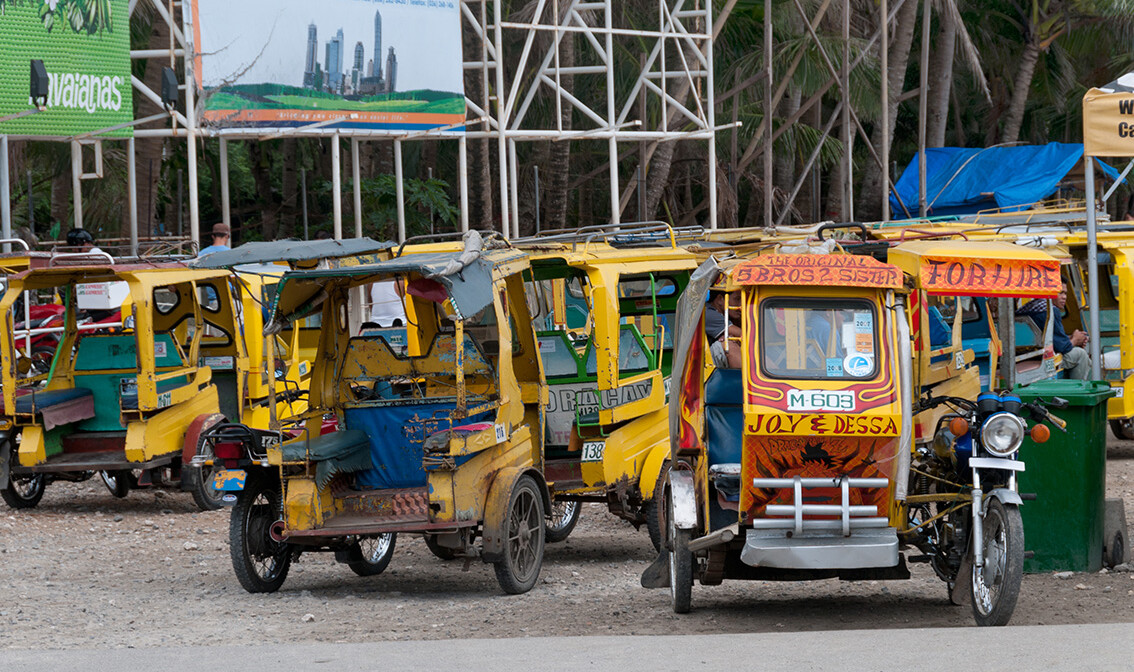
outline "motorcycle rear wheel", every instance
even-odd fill
[[[989,500],[983,522],[984,566],[979,568],[973,565],[971,575],[971,592],[973,615],[978,626],[1004,626],[1010,621],[1019,595],[1023,572],[1024,550],[1024,536],[1022,519],[1017,506],[1004,504],[996,498]]]

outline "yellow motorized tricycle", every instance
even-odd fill
[[[678,306],[673,396],[670,408],[671,467],[663,498],[666,505],[666,550],[641,578],[646,587],[670,586],[673,607],[678,613],[690,610],[693,581],[709,586],[727,579],[799,580],[837,577],[845,580],[909,578],[902,547],[921,550],[956,599],[971,594],[975,619],[983,625],[1006,624],[1014,608],[1022,574],[1024,547],[1015,474],[1024,467],[1016,455],[1031,422],[1033,439],[1043,440],[1049,414],[1042,406],[1025,404],[1013,395],[982,394],[975,400],[958,397],[921,397],[914,384],[906,277],[900,267],[865,256],[845,254],[770,254],[706,262],[695,273]],[[952,409],[939,419],[932,445],[913,450],[913,417],[938,405]],[[1058,261],[1037,265],[1045,293],[1058,283]]]
[[[550,502],[542,471],[543,404],[546,400],[539,354],[524,293],[523,274],[529,267],[526,256],[516,251],[468,249],[462,252],[412,254],[354,267],[288,272],[280,281],[271,313],[268,334],[316,312],[321,316],[322,329],[312,373],[309,406],[300,423],[265,432],[240,424],[220,424],[204,435],[210,452],[225,470],[217,474],[220,489],[237,494],[231,518],[231,558],[238,581],[249,592],[272,592],[284,583],[292,561],[303,552],[329,551],[362,577],[381,573],[390,562],[398,533],[419,532],[438,556],[479,558],[494,565],[498,582],[507,593],[523,593],[535,584],[542,565],[545,515]],[[400,343],[390,343],[382,329],[352,333],[349,316],[354,289],[393,278],[402,280],[408,325]],[[329,418],[333,431],[323,432]]]
[[[621,244],[623,238],[640,236],[647,227],[639,226],[610,231],[585,231],[513,242],[530,255],[531,267],[527,288],[537,322],[536,333],[549,391],[544,438],[545,473],[552,491],[553,505],[547,533],[550,543],[565,540],[578,521],[581,502],[592,501],[604,503],[612,513],[637,525],[645,523],[655,547],[661,542],[653,494],[668,462],[669,444],[666,408],[673,351],[673,323],[677,300],[697,265],[695,256],[677,245]]]
[[[179,482],[187,428],[197,416],[217,411],[218,393],[211,364],[247,361],[225,272],[187,269],[180,263],[108,264],[88,255],[81,259],[58,255],[57,260],[77,264],[33,269],[10,277],[0,308],[8,323],[0,332],[0,383],[3,393],[0,457],[0,494],[13,509],[37,506],[48,483],[59,480],[83,480],[99,472],[114,495],[125,496],[133,485],[165,480]],[[61,296],[64,308],[62,338],[45,373],[19,378],[16,362],[22,339],[14,333],[12,306],[26,296],[42,292]],[[80,323],[80,294],[120,289],[126,293],[112,302],[127,309],[121,321]],[[206,287],[215,299],[211,306],[203,306],[197,296]]]

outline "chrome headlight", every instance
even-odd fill
[[[1023,420],[1015,414],[1006,412],[1000,412],[992,415],[984,423],[981,430],[981,439],[984,446],[990,453],[998,457],[1009,457],[1019,449],[1026,433],[1026,428]]]

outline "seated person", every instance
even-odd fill
[[[713,291],[706,306],[704,321],[706,334],[710,343],[710,351],[714,366],[721,368],[740,368],[742,359],[740,342],[729,343],[727,353],[725,349],[725,342],[728,337],[740,338],[742,329],[724,316],[727,310],[731,319],[734,314],[739,322],[739,294],[736,303],[732,306],[725,306],[729,296],[725,292]]]
[[[1063,367],[1070,379],[1087,380],[1090,372],[1090,359],[1084,347],[1088,341],[1087,332],[1077,329],[1069,336],[1065,331],[1061,318],[1067,302],[1067,287],[1064,282],[1056,299],[1035,299],[1021,307],[1015,314],[1030,317],[1042,330],[1045,326],[1048,304],[1057,309],[1053,323],[1053,346],[1055,351],[1063,356]]]

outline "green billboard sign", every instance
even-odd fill
[[[130,122],[133,118],[130,69],[129,14],[128,0],[0,0],[0,119],[31,109],[33,105],[29,97],[29,79],[32,60],[42,60],[49,76],[49,94],[45,111],[0,123],[0,135],[68,137]],[[128,127],[99,136],[104,137],[129,137],[133,130]]]

